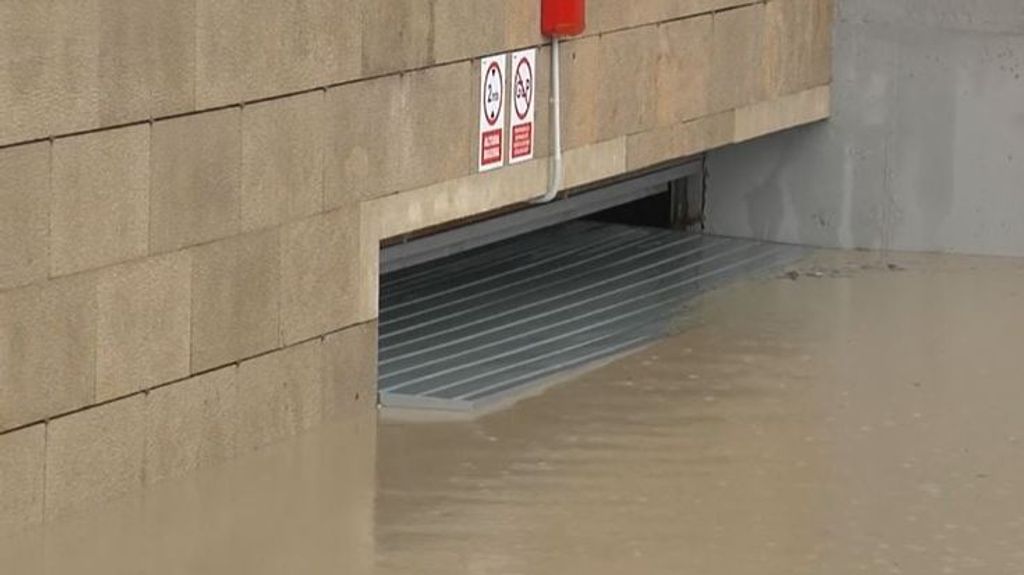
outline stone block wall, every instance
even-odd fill
[[[548,177],[547,106],[538,108],[538,159],[485,174],[475,173],[480,56],[538,45],[538,103],[547,102],[549,53],[538,33],[539,0],[43,0],[0,3],[0,532],[38,523],[150,483],[226,460],[334,418],[375,409],[377,257],[380,240],[520,202],[544,193]],[[567,42],[562,52],[567,188],[583,185],[828,116],[831,0],[590,0],[588,34]]]

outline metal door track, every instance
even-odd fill
[[[685,302],[721,283],[796,259],[802,252],[801,248],[657,229],[584,221],[574,221],[442,259],[398,271],[382,276],[379,353],[379,393],[383,407],[465,411],[486,407],[563,372],[633,349],[667,333]]]

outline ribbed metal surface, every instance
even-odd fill
[[[576,221],[383,276],[381,286],[379,389],[383,406],[459,410],[472,410],[520,391],[553,375],[632,349],[664,334],[677,318],[681,303],[729,279],[789,261],[801,255],[799,248],[649,228]]]

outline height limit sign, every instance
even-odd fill
[[[481,59],[481,82],[479,171],[485,171],[501,167],[504,163],[504,149],[506,90],[506,62],[507,58],[504,54],[499,56]]]
[[[536,48],[513,53],[511,58],[512,64],[512,112],[510,129],[511,135],[509,147],[509,163],[513,164],[529,160],[534,157],[535,119],[535,110]]]

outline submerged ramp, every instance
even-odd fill
[[[387,274],[381,278],[379,357],[379,393],[383,407],[469,411],[507,398],[554,375],[633,349],[668,332],[687,300],[727,281],[789,262],[803,254],[801,248],[660,229],[587,221],[573,221],[453,256]]]

